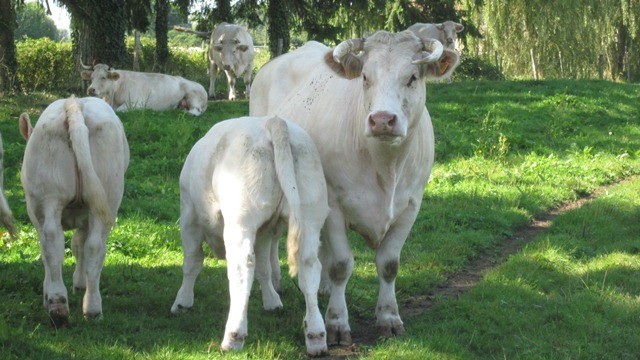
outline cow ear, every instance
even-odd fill
[[[19,126],[20,132],[24,138],[24,139],[28,141],[28,140],[31,135],[33,131],[33,128],[30,122],[30,118],[26,112],[20,115],[19,120]]]
[[[111,80],[115,81],[119,79],[120,77],[119,73],[115,71],[110,71],[108,74],[108,78]]]
[[[363,62],[360,56],[355,55],[351,53],[348,53],[341,58],[339,63],[334,60],[333,53],[333,49],[330,49],[325,55],[324,59],[325,63],[329,66],[331,70],[339,76],[348,79],[353,79],[359,77],[362,71],[363,66]]]
[[[458,23],[456,23],[455,26],[456,33],[458,33],[464,30],[464,26],[462,24]]]
[[[424,78],[439,79],[449,77],[453,72],[459,63],[459,54],[454,50],[445,49],[442,55],[439,60],[433,63],[422,64],[420,68],[421,70],[421,76]]]
[[[443,30],[444,28],[444,24],[442,23],[437,23],[439,24],[434,24],[438,30]]]
[[[86,70],[82,70],[81,72],[81,76],[83,80],[91,80],[91,78],[93,71]]]
[[[249,47],[247,46],[249,45],[243,44],[242,45],[238,45],[237,48],[239,50],[243,52],[247,51]]]

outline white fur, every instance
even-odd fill
[[[215,81],[219,71],[224,71],[227,77],[228,83],[228,100],[235,100],[236,96],[235,86],[236,78],[242,76],[246,87],[246,97],[250,99],[251,85],[251,79],[253,70],[255,53],[254,48],[253,41],[250,35],[242,26],[223,22],[218,25],[211,34],[209,53],[209,67],[210,78],[209,97],[214,99],[215,93]]]
[[[395,272],[391,271],[394,264],[399,264],[400,252],[418,213],[434,159],[434,137],[430,117],[425,105],[426,91],[422,75],[440,77],[450,74],[457,62],[457,54],[445,50],[444,57],[454,63],[442,74],[439,63],[416,65],[412,60],[423,55],[423,42],[411,33],[392,34],[380,32],[366,39],[363,53],[357,56],[364,62],[362,75],[351,80],[340,77],[312,52],[310,57],[291,55],[287,64],[279,64],[279,69],[305,67],[314,64],[316,70],[294,86],[286,82],[283,86],[276,80],[264,85],[261,79],[275,79],[276,75],[263,76],[258,72],[254,86],[266,89],[260,96],[272,92],[289,94],[268,105],[250,109],[252,114],[258,115],[267,108],[279,116],[290,117],[304,128],[313,139],[319,151],[328,187],[330,212],[322,232],[320,256],[323,266],[321,289],[331,293],[325,318],[329,345],[352,343],[345,296],[345,289],[353,268],[354,258],[346,235],[349,228],[359,232],[376,252],[375,260],[379,277],[379,295],[376,309],[377,323],[382,335],[400,334],[404,331],[395,296]],[[383,130],[371,129],[371,118],[394,116],[396,120]]]
[[[182,283],[171,310],[174,314],[193,306],[193,291],[195,280],[203,265],[202,243],[206,241],[218,256],[226,257],[231,303],[222,346],[222,350],[241,349],[247,333],[247,306],[254,275],[260,283],[264,308],[268,310],[283,307],[271,280],[271,250],[287,219],[289,226],[287,247],[290,271],[293,276],[298,271],[299,286],[306,300],[305,333],[307,352],[312,356],[326,352],[325,328],[317,303],[317,293],[320,280],[321,266],[317,256],[320,231],[328,212],[326,186],[318,153],[310,137],[298,126],[278,118],[261,118],[246,117],[219,122],[195,144],[186,160],[180,176],[181,215],[180,220],[184,258]]]
[[[421,38],[431,38],[439,40],[447,49],[454,50],[456,49],[457,37],[457,33],[458,33],[464,30],[464,25],[448,20],[441,23],[416,23],[407,28]],[[449,76],[444,78],[447,83],[451,83],[451,77]]]
[[[106,239],[114,222],[122,198],[124,187],[124,176],[129,160],[129,150],[122,124],[111,108],[99,98],[71,98],[54,101],[43,112],[35,127],[32,128],[27,114],[23,113],[20,118],[20,126],[23,136],[28,140],[24,156],[21,175],[29,216],[38,233],[45,271],[43,291],[44,305],[48,310],[54,325],[58,326],[67,324],[69,313],[67,291],[62,278],[62,263],[64,259],[64,230],[77,229],[72,238],[72,251],[76,259],[76,267],[73,277],[73,286],[77,289],[86,289],[83,301],[83,314],[88,317],[99,317],[102,313],[102,302],[99,288],[100,276],[106,252]]]

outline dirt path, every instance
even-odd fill
[[[627,182],[634,181],[635,177],[618,183],[599,188],[587,197],[563,205],[546,212],[537,217],[531,224],[516,231],[514,235],[508,238],[494,249],[491,249],[491,254],[481,254],[475,259],[469,262],[462,271],[450,275],[448,279],[437,287],[431,295],[420,295],[399,304],[402,318],[406,321],[429,310],[437,303],[437,299],[449,299],[458,297],[465,293],[478,283],[489,271],[506,261],[508,257],[523,249],[525,245],[531,242],[544,233],[552,224],[555,218],[566,212],[580,208],[587,202],[604,194],[609,187]],[[371,346],[375,344],[378,337],[374,318],[353,317],[351,320],[352,324],[354,345],[347,347],[330,348],[330,355],[322,359],[341,359],[359,357],[362,353],[359,345]]]

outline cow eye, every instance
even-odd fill
[[[417,79],[417,76],[416,75],[412,75],[409,80],[407,84],[408,87],[412,86]]]
[[[369,85],[369,82],[366,75],[363,73],[362,72],[363,84],[364,85],[366,86]]]

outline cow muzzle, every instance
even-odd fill
[[[95,88],[91,87],[90,86],[87,90],[87,94],[91,96],[95,96],[96,94]]]
[[[398,116],[386,111],[377,111],[369,114],[367,121],[366,135],[370,137],[376,137],[385,140],[392,139],[404,135],[398,120]]]

